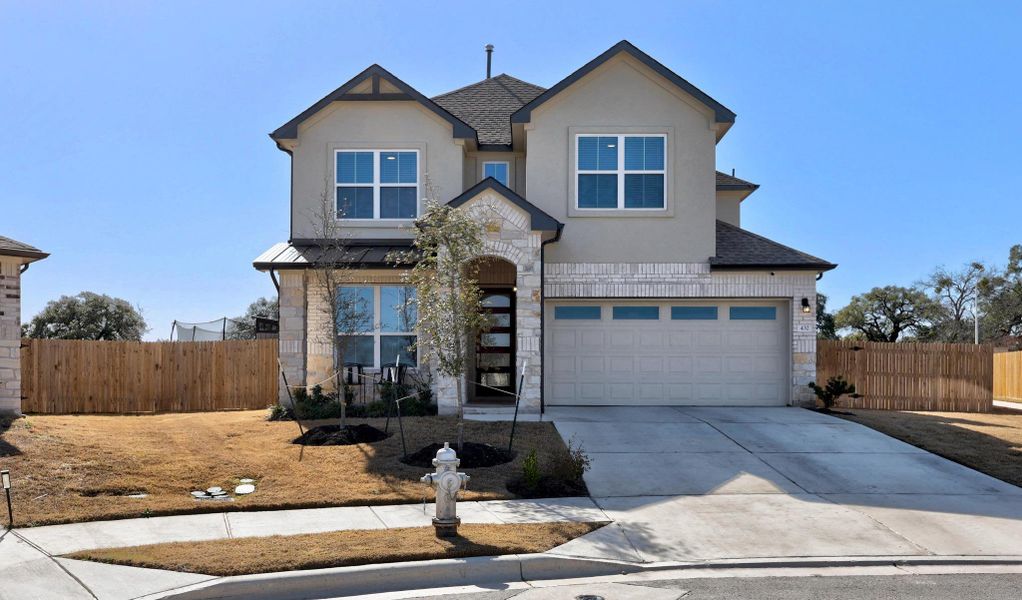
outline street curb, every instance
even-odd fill
[[[561,556],[543,553],[379,564],[220,578],[145,597],[154,600],[220,600],[245,599],[301,600],[444,587],[581,578],[667,571],[706,570],[902,566],[959,566],[1022,565],[1022,556],[887,556],[738,559],[695,562],[663,562],[642,564]]]

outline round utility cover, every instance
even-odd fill
[[[236,487],[234,491],[238,495],[242,495],[249,494],[255,491],[255,486],[251,484],[243,484]]]

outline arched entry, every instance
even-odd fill
[[[506,260],[494,257],[484,257],[477,260],[473,266],[478,269],[477,274],[482,294],[482,310],[489,316],[490,328],[475,334],[474,357],[469,368],[470,380],[468,402],[484,404],[510,404],[514,402],[515,386],[514,376],[516,360],[516,265]]]

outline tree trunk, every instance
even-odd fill
[[[341,372],[335,364],[335,388],[339,398],[340,404],[340,424],[341,429],[345,429],[347,426],[346,409],[346,389]]]

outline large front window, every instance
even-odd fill
[[[576,151],[576,208],[583,210],[599,210],[622,209],[637,210],[652,209],[661,210],[665,208],[666,162],[666,135],[578,135]]]
[[[337,219],[413,219],[417,217],[418,197],[418,150],[337,150],[335,163],[336,205]]]
[[[410,366],[417,366],[415,288],[407,286],[341,286],[338,290],[338,317],[337,322],[344,362],[361,364],[365,368],[374,368],[398,362]]]

